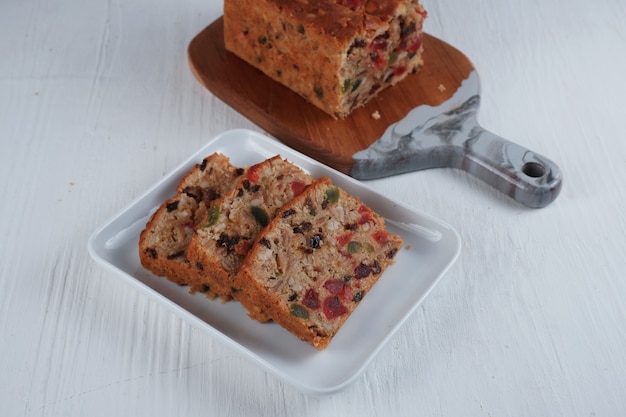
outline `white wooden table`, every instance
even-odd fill
[[[626,414],[626,191],[626,105],[626,4],[621,0],[482,1],[423,1],[430,14],[425,30],[457,47],[472,59],[481,77],[483,102],[479,119],[485,128],[547,156],[561,165],[565,180],[560,198],[542,210],[527,209],[464,173],[449,169],[425,171],[369,182],[371,187],[449,222],[461,235],[464,247],[456,264],[352,386],[332,396],[309,397],[286,385],[97,265],[89,256],[86,243],[91,233],[215,135],[233,128],[260,129],[202,89],[188,69],[185,49],[193,36],[221,15],[221,0],[148,1],[3,0],[0,9],[0,416],[347,416],[617,416]]]

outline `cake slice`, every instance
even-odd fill
[[[195,165],[180,181],[176,189],[178,193],[185,193],[193,196],[197,199],[212,203],[220,199],[222,195],[231,190],[245,172],[246,168],[239,167],[232,165],[229,158],[222,154],[216,152],[203,159],[201,163]]]
[[[403,243],[401,238],[386,231],[384,220],[359,200],[333,184],[328,178],[320,178],[301,195],[285,206],[257,238],[233,282],[238,292],[237,300],[250,312],[251,317],[266,315],[295,335],[320,350],[324,349],[384,271],[392,262]]]
[[[365,104],[385,88],[398,82],[422,66],[422,25],[427,14],[417,0],[224,0],[224,33],[226,49],[300,95],[317,107],[336,118],[343,118],[355,109]]]
[[[206,158],[187,173],[177,186],[177,194],[163,203],[150,218],[139,237],[139,256],[142,266],[159,276],[163,276],[180,285],[189,285],[192,291],[204,292],[210,298],[221,296],[227,300],[230,291],[220,291],[216,288],[212,288],[202,274],[186,257],[187,248],[197,222],[205,217],[207,210],[220,200],[221,196],[233,188],[245,170],[232,165],[227,157],[216,152]]]
[[[210,207],[203,219],[199,222],[191,239],[187,253],[188,258],[198,270],[206,274],[209,280],[208,284],[230,292],[233,288],[232,277],[237,271],[258,233],[267,225],[282,206],[304,191],[307,186],[313,182],[313,178],[295,165],[279,156],[275,156],[249,168],[232,190],[223,196],[218,205]],[[267,317],[260,315],[254,317],[260,321],[265,321]]]

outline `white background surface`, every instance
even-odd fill
[[[626,4],[620,0],[603,0],[591,3],[580,0],[450,2],[423,1],[430,14],[425,30],[464,51],[474,63],[481,77],[483,102],[479,118],[485,128],[547,156],[560,165],[566,180],[560,197],[546,209],[525,209],[460,171],[442,169],[369,182],[373,188],[450,222],[460,233],[464,246],[458,262],[354,384],[341,393],[321,398],[300,394],[96,265],[86,251],[87,238],[98,227],[217,134],[233,128],[259,129],[199,86],[188,69],[185,50],[191,38],[221,14],[222,2],[210,0],[153,1],[3,0],[0,9],[0,415],[5,416],[242,416],[415,416],[617,416],[626,414],[626,217],[624,213],[626,168],[625,109],[626,85]]]

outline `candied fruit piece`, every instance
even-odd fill
[[[355,269],[354,272],[354,276],[358,279],[362,279],[367,277],[370,275],[372,271],[372,267],[364,263],[360,263]]]
[[[342,304],[338,296],[329,296],[324,300],[323,307],[323,312],[327,319],[331,320],[341,316],[347,313],[348,309]]]
[[[314,289],[310,289],[308,290],[307,290],[303,298],[302,303],[307,307],[313,310],[319,309],[321,304],[320,302],[318,293]]]
[[[352,235],[352,233],[344,233],[346,234],[339,235],[336,239],[337,245],[341,247],[345,246],[347,244],[351,241]]]
[[[350,241],[347,247],[348,252],[353,254],[359,251],[361,247],[362,246],[360,242],[354,241]]]
[[[346,285],[344,281],[335,279],[331,279],[333,280],[329,280],[324,283],[324,288],[334,295],[337,295],[341,293]]]
[[[383,230],[378,230],[380,231],[376,231],[373,235],[374,240],[380,245],[384,245],[389,239],[389,233]]]
[[[167,212],[171,212],[177,210],[179,205],[179,201],[178,200],[167,204],[166,206]]]
[[[246,177],[249,181],[254,182],[258,182],[260,177],[259,172],[259,171],[261,167],[261,163],[260,163],[250,167],[247,172]]]
[[[301,194],[306,189],[306,185],[304,182],[298,181],[293,181],[291,184],[291,188],[294,195],[295,196],[297,196]]]
[[[358,291],[352,299],[353,302],[359,302],[363,299],[364,293],[363,291]]]
[[[209,208],[207,217],[206,222],[201,226],[204,227],[210,227],[216,224],[218,221],[220,215],[220,211],[218,206],[214,206],[210,208]]]
[[[256,206],[252,206],[251,208],[251,212],[255,220],[261,227],[266,227],[269,222],[269,217],[267,213],[263,208]]]
[[[338,202],[339,198],[339,189],[336,187],[335,187],[328,189],[326,192],[326,196],[327,200],[331,203],[335,203]]]
[[[309,313],[307,309],[303,306],[299,304],[295,303],[290,305],[290,313],[295,316],[302,319],[306,319],[305,320],[309,318]]]

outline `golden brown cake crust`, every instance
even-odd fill
[[[308,27],[321,32],[333,38],[339,44],[343,45],[352,40],[355,35],[361,33],[365,30],[377,30],[392,18],[399,5],[407,2],[402,0],[351,0],[342,1],[338,0],[312,0],[308,1],[290,0],[268,0],[268,4],[285,12],[296,21],[300,21]]]
[[[193,230],[193,224],[194,214],[197,209],[198,204],[196,200],[185,195],[178,195],[164,202],[150,218],[140,235],[139,244],[139,256],[142,266],[152,271],[155,275],[164,276],[180,285],[188,285],[187,274],[189,265],[184,256],[184,251]]]

